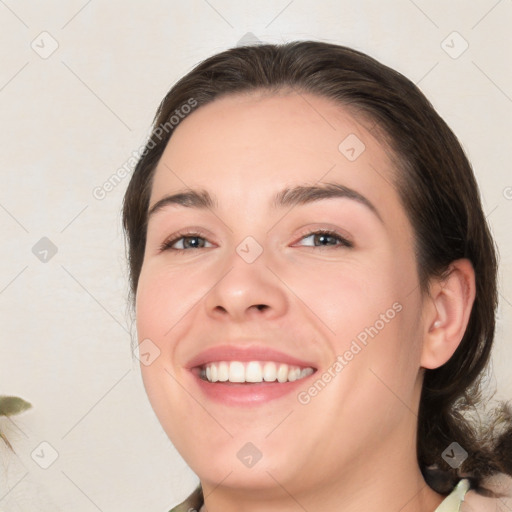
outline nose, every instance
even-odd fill
[[[245,261],[233,250],[234,254],[227,263],[227,267],[220,278],[207,295],[204,302],[208,316],[217,320],[229,322],[241,322],[253,319],[263,318],[267,320],[277,319],[285,314],[289,306],[289,301],[285,285],[267,265],[264,253],[255,261],[251,263]]]

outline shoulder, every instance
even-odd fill
[[[200,483],[186,500],[172,508],[169,512],[198,512],[204,502],[202,490]]]

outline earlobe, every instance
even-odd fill
[[[440,279],[436,279],[430,283],[430,306],[425,317],[425,330],[420,364],[423,368],[432,369],[442,366],[449,360],[459,345],[466,330],[476,293],[474,269],[470,261],[466,259],[460,259],[451,263],[448,275]]]

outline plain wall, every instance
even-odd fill
[[[0,427],[17,451],[14,455],[0,442],[0,511],[165,511],[189,494],[198,481],[162,431],[144,393],[137,360],[132,357],[130,338],[134,330],[126,301],[128,286],[120,214],[121,202],[129,177],[125,178],[101,199],[93,193],[122,168],[131,170],[130,158],[146,141],[155,109],[172,84],[202,59],[236,44],[249,32],[266,43],[308,38],[344,44],[366,52],[399,71],[418,84],[460,139],[474,166],[481,189],[484,207],[500,252],[500,305],[491,384],[497,386],[499,399],[512,397],[512,377],[508,369],[512,356],[512,236],[510,226],[512,207],[512,143],[512,74],[510,64],[512,5],[511,1],[424,1],[314,0],[239,2],[225,0],[161,1],[51,1],[38,3],[12,0],[0,3],[0,141],[0,231],[1,235],[0,296],[1,327],[0,394],[23,396],[34,408],[10,419],[0,419]],[[40,466],[50,461],[54,449],[59,457],[46,470]]]

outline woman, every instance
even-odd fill
[[[141,364],[144,384],[153,408],[169,438],[201,481],[198,489],[175,510],[228,511],[360,510],[437,512],[458,510],[465,495],[483,489],[489,475],[512,474],[510,410],[503,406],[499,419],[507,427],[487,438],[479,438],[463,411],[471,408],[478,394],[478,381],[489,359],[494,334],[496,302],[496,257],[471,167],[455,136],[417,88],[405,77],[362,53],[333,44],[309,41],[234,48],[205,60],[173,86],[158,108],[151,137],[127,188],[123,210],[139,344],[155,355]]]

